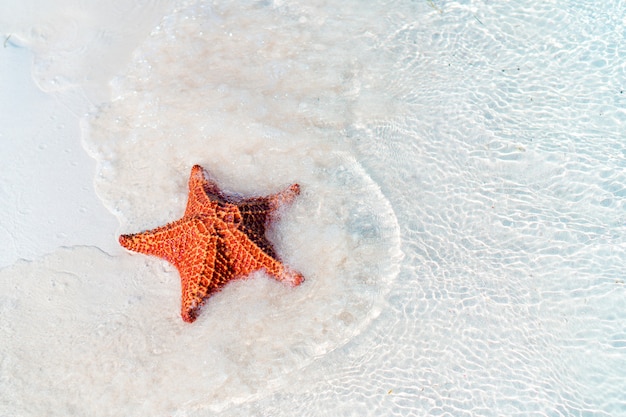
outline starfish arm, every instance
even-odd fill
[[[214,230],[212,220],[201,216],[190,218],[185,218],[161,227],[138,234],[120,236],[120,244],[130,250],[159,257],[168,261],[178,269],[181,280],[181,315],[184,321],[191,322],[195,320],[198,309],[206,297],[217,290],[227,282],[232,274],[229,269],[226,257],[223,250],[218,253],[218,236]]]
[[[281,206],[286,204],[290,204],[300,193],[300,187],[298,183],[293,184],[284,190],[278,193],[265,197],[269,200],[270,206],[270,211],[273,212]]]
[[[239,211],[241,215],[241,219],[240,230],[257,246],[272,258],[276,258],[276,254],[271,244],[267,239],[265,235],[265,229],[269,218],[270,208],[269,200],[259,198],[252,200],[248,200],[239,205]]]
[[[251,240],[250,240],[246,234],[238,230],[233,230],[227,229],[222,232],[224,235],[224,241],[228,246],[228,250],[232,264],[232,269],[235,275],[246,275],[259,269],[265,269],[267,273],[275,279],[296,286],[305,280],[303,276],[297,272],[287,268],[279,261],[273,257],[268,255]]]
[[[241,230],[260,248],[268,255],[273,258],[277,258],[272,246],[265,236],[265,229],[267,224],[275,219],[275,214],[280,206],[291,203],[300,192],[300,188],[298,184],[293,184],[288,188],[279,193],[264,197],[247,199],[237,205],[242,216]]]
[[[198,228],[207,228],[199,219],[191,218],[182,218],[182,219],[154,229],[135,234],[121,235],[119,241],[122,246],[132,251],[159,257],[166,260],[174,265],[178,267],[182,260],[197,241],[199,237]]]
[[[205,171],[201,166],[195,165],[191,171],[188,184],[189,192],[187,204],[185,213],[183,217],[187,217],[197,215],[202,213],[206,214],[209,212],[214,211],[217,206],[217,201],[221,201],[224,197],[215,182],[207,178]]]
[[[195,259],[189,259],[179,267],[179,271],[181,279],[181,316],[184,321],[190,323],[196,320],[198,311],[204,300],[214,292],[218,291],[230,278],[231,273],[226,266],[223,251],[218,251],[219,241],[218,237],[214,232],[210,235],[205,235],[203,240],[200,246],[195,248],[199,253]]]

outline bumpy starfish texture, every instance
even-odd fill
[[[120,236],[119,243],[129,250],[159,257],[173,264],[179,271],[182,289],[182,302],[181,315],[183,320],[190,323],[196,319],[199,308],[208,297],[223,287],[232,279],[244,278],[253,271],[263,269],[275,279],[297,287],[304,279],[301,274],[288,268],[279,261],[272,245],[265,236],[266,226],[276,218],[277,209],[282,205],[292,202],[299,193],[299,185],[295,184],[279,193],[268,196],[247,199],[225,196],[216,183],[208,178],[202,166],[196,165],[192,168],[189,180],[189,194],[186,209],[182,218],[167,225],[140,233]]]

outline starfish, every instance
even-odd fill
[[[266,197],[246,198],[226,196],[201,166],[195,165],[192,169],[188,184],[189,188],[188,202],[183,217],[164,226],[136,234],[120,235],[119,243],[129,250],[159,257],[174,265],[180,273],[182,292],[181,314],[183,321],[191,323],[196,319],[200,306],[214,293],[220,290],[231,280],[245,277],[252,272],[261,269],[277,280],[296,286],[305,280],[301,274],[288,268],[280,262],[271,244],[265,235],[266,226],[276,218],[277,210],[281,205],[292,202],[301,190],[298,184],[294,184],[283,191]]]

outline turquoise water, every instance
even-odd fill
[[[23,284],[67,268],[83,279],[68,285],[81,295],[86,281],[103,281],[103,276],[117,277],[110,292],[123,294],[109,303],[84,303],[90,314],[78,327],[93,348],[82,351],[78,365],[97,360],[108,368],[103,377],[94,369],[68,378],[67,386],[82,386],[80,410],[89,415],[263,416],[324,415],[349,416],[626,416],[626,283],[626,4],[616,0],[601,2],[402,1],[367,4],[356,2],[242,2],[237,5],[187,2],[167,11],[112,82],[111,96],[82,119],[84,148],[99,162],[95,185],[103,204],[119,218],[123,230],[152,227],[175,218],[184,205],[186,171],[194,162],[208,166],[228,189],[250,194],[270,192],[291,181],[300,181],[305,195],[277,233],[279,252],[308,278],[301,292],[289,293],[257,277],[219,295],[190,329],[177,322],[177,275],[165,265],[119,252],[106,255],[82,248],[76,253],[99,267],[71,266],[71,250],[37,265],[2,273],[32,277]],[[14,385],[10,405],[27,415],[25,387]],[[5,353],[10,359],[3,376],[32,372],[20,359]],[[42,399],[62,410],[70,407],[53,392]],[[17,320],[20,310],[6,309],[5,318]],[[64,364],[43,373],[49,375],[74,367]],[[118,382],[109,388],[105,379],[112,374]],[[26,344],[17,337],[12,344],[16,350]],[[63,363],[63,354],[47,353]]]

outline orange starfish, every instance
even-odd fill
[[[278,207],[293,200],[299,193],[299,185],[295,184],[281,192],[270,196],[246,199],[224,195],[215,182],[207,178],[202,167],[196,165],[192,168],[189,183],[189,194],[186,210],[182,218],[164,226],[137,234],[121,235],[119,239],[120,244],[129,250],[159,257],[173,264],[179,271],[182,287],[182,304],[181,315],[184,321],[191,323],[196,319],[199,308],[207,298],[227,284],[230,280],[244,277],[254,271],[263,269],[275,279],[297,286],[304,280],[302,275],[284,266],[278,259],[271,244],[265,236],[265,227],[274,218]]]

